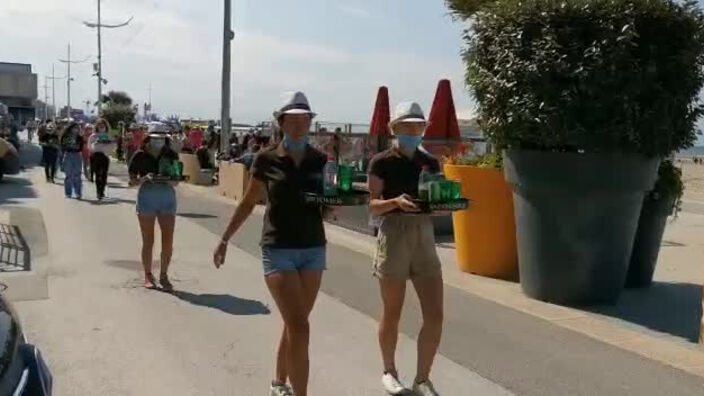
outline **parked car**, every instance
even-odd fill
[[[53,380],[49,370],[38,349],[27,341],[24,335],[20,324],[12,307],[6,299],[0,294],[0,395],[17,396],[51,396]]]
[[[20,173],[20,161],[18,153],[14,146],[7,140],[1,137],[0,138],[0,182],[2,179],[4,174],[8,174],[12,175]]]

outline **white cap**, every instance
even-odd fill
[[[423,111],[421,107],[418,103],[414,102],[402,102],[397,105],[392,119],[389,125],[394,125],[401,122],[416,123],[426,123],[426,120]]]
[[[281,108],[273,113],[274,117],[276,119],[285,114],[310,114],[312,118],[316,116],[316,113],[312,112],[306,95],[303,92],[298,91],[294,92],[288,92],[284,94],[284,99]]]

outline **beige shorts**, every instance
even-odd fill
[[[374,275],[379,278],[409,279],[419,277],[429,277],[442,276],[441,264],[436,251],[433,225],[431,217],[420,215],[391,215],[384,218],[378,232],[376,253],[374,260]]]

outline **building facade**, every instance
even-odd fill
[[[10,63],[0,62],[0,103],[7,106],[11,118],[18,122],[23,123],[34,118],[35,114],[34,102],[38,95],[37,91],[38,85],[37,75],[32,72],[32,66],[28,64]]]

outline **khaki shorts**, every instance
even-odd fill
[[[389,215],[382,220],[377,239],[377,247],[374,262],[374,275],[379,278],[409,279],[419,277],[442,277],[441,264],[436,251],[433,225],[431,217],[420,215]]]

